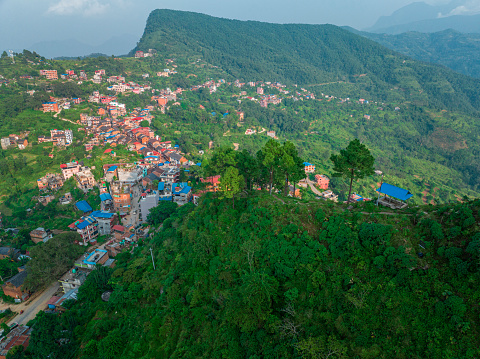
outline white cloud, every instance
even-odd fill
[[[86,16],[93,16],[103,14],[109,8],[110,4],[103,4],[96,0],[61,0],[57,3],[52,5],[48,8],[47,13],[59,15],[76,15],[80,14]]]
[[[470,15],[479,14],[480,12],[480,0],[467,0],[464,4],[456,7],[448,13],[446,14],[439,14],[439,17],[446,17],[456,15]]]

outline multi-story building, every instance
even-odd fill
[[[81,170],[81,165],[76,161],[60,165],[62,172],[63,177],[67,180],[72,177]]]
[[[42,104],[43,110],[44,113],[49,112],[58,112],[59,110],[58,103],[56,102],[48,102]]]
[[[63,138],[64,142],[68,145],[72,143],[73,141],[73,134],[72,130],[62,130],[52,129],[54,130],[50,130],[51,137],[55,142],[55,137],[59,138]]]
[[[37,184],[39,189],[42,190],[57,190],[61,188],[64,183],[64,179],[61,174],[47,173],[45,176],[40,179],[37,180]]]
[[[162,174],[161,174],[159,178],[161,182],[167,182],[176,183],[179,181],[180,171],[178,168],[169,168]]]
[[[99,234],[97,227],[99,226],[95,218],[91,216],[88,216],[79,221],[80,223],[76,224],[77,233],[79,233],[82,239],[82,243],[80,244],[87,245],[90,241],[95,241]]]
[[[315,165],[312,164],[307,162],[304,162],[305,169],[305,173],[314,173],[315,171]]]
[[[127,213],[130,211],[131,203],[131,188],[128,184],[123,184],[120,182],[116,182],[111,185],[111,193],[113,198],[113,202],[114,212],[118,212],[122,215]]]
[[[326,176],[317,174],[318,175],[315,175],[316,184],[320,187],[319,188],[326,190],[328,189],[330,179]]]
[[[77,182],[77,186],[85,192],[87,192],[92,189],[96,184],[96,182],[94,176],[89,168],[85,167],[83,167],[80,172],[79,172],[75,174],[75,178]]]
[[[47,79],[54,80],[58,80],[58,75],[57,70],[40,70],[40,75],[46,76]]]
[[[143,222],[147,222],[146,221],[151,209],[157,207],[158,205],[159,200],[159,196],[158,191],[152,191],[149,193],[145,193],[141,196],[139,204],[140,204],[140,217]]]
[[[96,265],[99,264],[104,264],[109,258],[109,256],[106,250],[100,249],[95,249],[88,257],[83,260],[83,264],[85,264],[86,265],[88,269],[95,269]]]
[[[113,213],[111,213],[103,211],[96,211],[92,212],[91,216],[95,218],[98,224],[97,228],[98,228],[99,235],[107,235],[111,233],[111,230],[114,225],[116,215]]]

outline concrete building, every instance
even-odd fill
[[[97,264],[104,264],[109,258],[109,256],[106,250],[99,249],[95,249],[88,257],[83,260],[83,264],[85,264],[86,265],[88,269],[93,269],[95,268]]]
[[[46,230],[40,227],[30,232],[30,236],[32,241],[37,244],[37,243],[42,242],[46,242],[53,237],[53,234],[48,229]]]
[[[60,165],[60,169],[61,167],[63,177],[67,180],[71,177],[72,177],[81,170],[81,166],[77,161],[69,163]]]
[[[315,178],[317,186],[321,189],[327,190],[328,188],[330,179],[326,176],[317,174],[316,176],[315,174]]]
[[[158,191],[151,191],[151,193],[147,194],[148,193],[142,194],[139,204],[140,204],[140,217],[142,221],[143,222],[147,222],[146,221],[151,209],[157,207],[159,202],[159,196]]]
[[[111,192],[113,199],[113,207],[115,212],[119,212],[121,215],[129,212],[131,205],[131,188],[129,185],[123,184],[119,182],[114,182],[111,186]]]
[[[111,228],[113,227],[115,220],[115,216],[117,216],[113,213],[106,212],[102,211],[96,211],[92,212],[91,216],[95,218],[98,224],[97,229],[99,233],[99,235],[107,235],[111,234]]]
[[[77,182],[77,186],[85,192],[87,192],[92,189],[96,184],[96,182],[94,176],[89,168],[85,167],[83,167],[80,172],[79,172],[75,174],[75,178]]]
[[[58,112],[59,110],[57,102],[48,102],[42,104],[42,108],[44,113],[49,112]]]
[[[84,283],[88,274],[86,271],[83,271],[76,268],[74,268],[66,273],[66,274],[59,279],[59,281],[61,284],[64,293],[67,293],[72,290],[77,289]]]

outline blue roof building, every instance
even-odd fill
[[[387,183],[383,183],[379,189],[377,189],[377,192],[393,197],[400,200],[405,201],[414,196],[413,195],[409,190],[403,189]]]
[[[119,167],[115,165],[116,166],[112,166],[106,171],[109,172],[113,172]]]
[[[110,193],[103,193],[101,194],[100,195],[100,199],[102,202],[105,201],[109,200],[113,200],[113,199]]]
[[[79,208],[77,209],[85,213],[92,212],[93,209],[92,208],[88,203],[88,202],[84,200],[76,203],[76,207]]]
[[[158,185],[158,191],[164,191],[165,187],[165,183],[163,182],[159,182]]]
[[[94,217],[90,216],[83,218],[83,222],[79,223],[76,227],[78,228],[76,229],[82,230],[86,228],[90,225],[94,224],[96,221]]]
[[[114,215],[114,213],[107,212],[101,211],[95,211],[91,213],[90,217],[105,219],[111,219]]]
[[[378,199],[378,203],[393,209],[404,209],[407,205],[406,203],[400,201],[405,201],[414,196],[411,192],[405,189],[394,186],[387,183],[382,183],[381,187],[376,191],[380,194],[381,193],[385,195],[384,197]]]

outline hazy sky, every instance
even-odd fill
[[[389,15],[399,8],[414,1],[411,0],[285,0],[159,0],[0,0],[0,49],[10,49],[19,50],[41,41],[75,39],[94,45],[98,45],[115,35],[132,34],[141,37],[148,14],[151,10],[159,8],[194,11],[222,17],[244,20],[255,20],[282,23],[306,23],[315,24],[330,23],[338,25],[349,25],[359,29],[373,25],[380,15]],[[445,1],[439,0],[430,0],[429,3],[440,3]],[[480,0],[466,0],[478,3]]]

